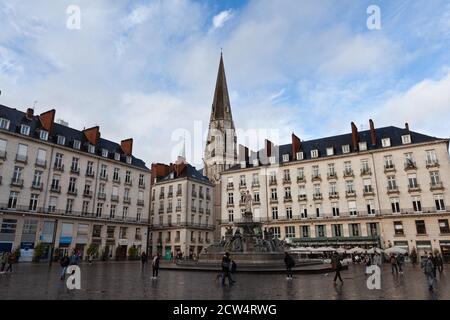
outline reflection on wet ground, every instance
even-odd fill
[[[223,286],[216,280],[217,274],[210,272],[176,271],[161,270],[158,280],[152,280],[150,266],[142,270],[139,263],[131,262],[112,262],[81,266],[81,290],[68,290],[64,281],[59,280],[60,267],[56,264],[50,268],[46,265],[26,264],[15,265],[14,274],[0,274],[0,299],[165,299],[191,299],[198,300],[217,299],[222,300],[245,299],[318,299],[341,300],[366,299],[450,299],[450,288],[446,273],[438,274],[436,290],[429,293],[424,275],[418,267],[406,266],[404,273],[393,277],[388,264],[382,267],[381,290],[371,290],[367,288],[363,265],[350,266],[349,270],[342,272],[344,284],[333,284],[333,274],[309,274],[295,275],[293,280],[286,280],[283,274],[236,274],[237,283],[233,287]]]

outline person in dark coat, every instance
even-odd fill
[[[430,253],[422,262],[422,267],[423,271],[427,278],[427,282],[429,287],[429,290],[432,291],[434,286],[435,278],[435,267],[432,260],[432,253]]]
[[[227,251],[223,256],[222,261],[221,267],[222,269],[222,285],[225,285],[225,278],[228,278],[229,285],[231,286],[233,283],[233,281],[230,275],[231,262],[230,255]]]
[[[441,254],[442,253],[437,253],[436,256],[436,260],[437,268],[440,274],[441,273],[443,272],[443,265],[444,263],[443,258]]]
[[[67,271],[67,269],[70,264],[70,260],[67,254],[65,254],[60,260],[60,264],[62,268],[60,276],[60,279],[63,280],[65,279],[65,275]]]
[[[144,268],[148,261],[148,257],[146,253],[147,252],[142,252],[141,257],[141,262],[142,268]]]
[[[286,267],[286,278],[287,280],[291,280],[293,277],[292,273],[292,269],[295,265],[295,263],[294,259],[290,256],[288,252],[285,252],[284,262]]]
[[[12,264],[15,262],[15,258],[14,254],[10,252],[11,253],[7,253],[7,260],[8,266],[7,264],[6,272],[12,272]]]
[[[158,252],[154,257],[152,263],[152,279],[157,279],[159,270],[160,256]]]
[[[340,260],[339,254],[337,252],[333,255],[332,260],[332,267],[335,272],[335,276],[333,282],[336,283],[338,277],[342,284],[343,282],[340,272],[342,269],[342,264]]]

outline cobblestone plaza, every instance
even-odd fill
[[[381,290],[369,290],[366,285],[366,278],[363,265],[350,265],[349,270],[342,272],[344,284],[333,285],[332,274],[297,274],[292,281],[287,281],[283,274],[258,274],[236,273],[237,282],[233,287],[223,286],[216,280],[215,272],[177,271],[161,270],[158,280],[151,280],[151,268],[147,267],[142,271],[140,263],[130,262],[116,263],[98,263],[91,266],[85,264],[81,265],[81,290],[68,290],[64,281],[59,280],[60,267],[56,264],[51,267],[41,264],[24,264],[14,265],[15,269],[13,273],[0,275],[0,300],[11,299],[55,299],[59,300],[98,299],[102,300],[121,299],[158,300],[162,299],[205,300],[233,300],[237,299],[250,300],[279,300],[283,299],[294,300],[327,299],[326,300],[386,299],[390,300],[407,299],[441,300],[450,298],[450,285],[446,269],[438,278],[436,289],[432,292],[428,291],[425,278],[419,266],[414,267],[407,265],[403,273],[396,277],[391,274],[389,265],[385,264],[382,269]]]

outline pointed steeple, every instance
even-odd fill
[[[232,120],[231,108],[230,103],[226,79],[222,52],[221,54],[220,61],[216,83],[213,101],[212,108],[211,120]]]

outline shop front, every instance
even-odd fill
[[[19,261],[22,262],[31,262],[33,258],[34,252],[34,242],[21,242],[20,249],[20,256]]]
[[[443,259],[444,259],[444,262],[450,262],[450,241],[448,240],[441,240],[440,243],[440,247]]]
[[[116,260],[126,260],[127,256],[128,239],[119,239],[118,241],[118,245],[116,251]]]
[[[164,256],[164,260],[171,260],[172,246],[168,245],[169,246],[165,246]]]
[[[41,244],[42,248],[42,254],[40,258],[40,261],[48,261],[50,258],[50,249],[54,239],[53,238],[55,227],[55,222],[53,221],[44,221],[41,232],[40,231],[39,238],[39,243]]]
[[[432,252],[432,248],[431,241],[416,241],[417,254],[419,258],[424,258],[426,255],[427,254]]]

